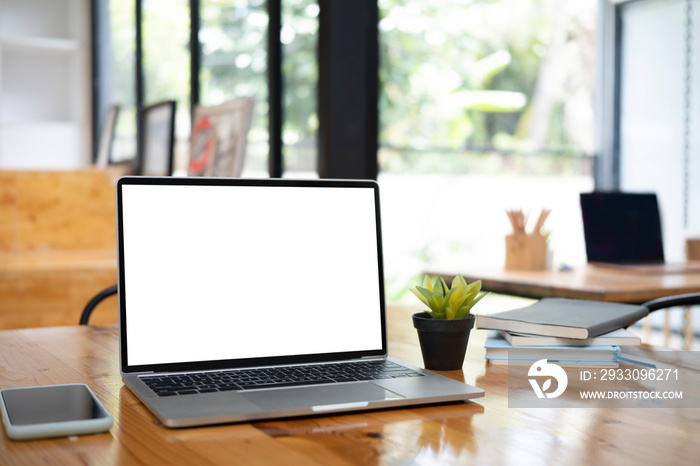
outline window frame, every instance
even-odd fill
[[[318,83],[318,113],[319,117],[317,169],[321,178],[353,178],[376,179],[378,171],[377,153],[378,145],[378,1],[360,2],[336,2],[332,0],[319,0]],[[269,150],[268,167],[270,178],[282,177],[284,173],[284,160],[282,134],[284,120],[283,105],[284,92],[282,71],[283,53],[280,37],[282,22],[282,0],[267,0],[268,17],[268,60]],[[201,66],[201,45],[198,32],[200,27],[200,0],[190,0],[190,114],[199,100],[200,88],[199,73]],[[96,11],[104,6],[104,0],[91,0],[91,35],[93,59],[92,71],[93,85],[92,126],[94,135],[99,129],[102,85],[98,68],[100,41]],[[142,21],[142,0],[135,0],[136,37],[135,58],[136,63],[135,104],[140,109],[144,104],[144,79]],[[343,54],[353,54],[366,57],[360,64],[338,58]],[[144,123],[138,120],[136,135],[138,141]],[[352,107],[339,108],[343,102],[353,102]],[[138,164],[139,154],[135,154],[134,164]],[[349,82],[360,83],[349,87]]]

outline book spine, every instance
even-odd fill
[[[624,328],[647,316],[649,312],[647,308],[641,306],[636,312],[596,325],[594,325],[588,328],[588,338],[592,338],[619,328]]]

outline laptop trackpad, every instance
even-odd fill
[[[380,401],[405,398],[371,383],[352,383],[333,385],[297,387],[293,388],[265,390],[243,393],[238,392],[243,397],[259,406],[265,410],[280,410],[306,408],[312,408],[316,411],[323,411],[325,406],[332,410],[335,405],[346,405],[355,404],[360,407],[364,402]]]

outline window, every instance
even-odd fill
[[[170,100],[176,100],[174,170],[181,173],[186,171],[188,161],[191,120],[190,115],[190,54],[189,43],[190,17],[189,0],[150,0],[142,2],[143,72],[143,107]]]
[[[283,108],[284,122],[282,132],[285,176],[316,176],[318,115],[317,106],[318,60],[317,56],[318,40],[318,23],[319,7],[316,0],[297,0],[283,2],[281,39],[283,60],[282,70],[283,78]]]
[[[99,84],[95,97],[96,127],[101,124],[101,116],[110,104],[117,103],[121,106],[115,148],[119,161],[134,159],[136,155],[136,108],[166,100],[177,100],[175,166],[178,173],[186,172],[189,150],[191,102],[196,101],[204,105],[217,105],[238,96],[255,96],[255,107],[249,138],[243,176],[265,176],[269,168],[270,140],[270,99],[281,99],[283,119],[279,137],[284,155],[283,174],[294,176],[316,176],[317,153],[316,132],[318,128],[317,103],[318,61],[317,57],[319,6],[316,0],[289,0],[268,2],[264,0],[143,0],[135,2],[110,1],[107,9],[103,2],[93,0],[95,27],[94,35],[97,61],[96,75]],[[279,36],[282,53],[271,57],[268,48],[271,9],[282,18]],[[270,94],[270,60],[281,60],[282,85]],[[192,49],[197,53],[198,69],[191,75]],[[197,37],[191,37],[191,24],[200,25]],[[137,43],[140,34],[142,48],[139,54]]]
[[[202,0],[200,4],[200,24],[199,40],[201,47],[201,67],[199,71],[200,87],[200,104],[205,105],[218,105],[237,96],[255,96],[255,105],[253,119],[248,140],[244,174],[263,174],[267,171],[268,145],[268,92],[267,61],[268,13],[264,1],[226,0],[222,1]]]
[[[380,0],[380,118],[379,181],[383,188],[388,292],[389,299],[400,299],[426,265],[444,264],[451,267],[502,266],[505,256],[505,236],[510,231],[505,209],[522,208],[535,220],[542,208],[553,209],[545,228],[552,231],[548,242],[554,253],[554,266],[564,263],[571,265],[586,262],[577,194],[593,189],[594,129],[593,109],[595,70],[596,0],[559,1],[553,0],[493,0],[474,2],[451,0]]]
[[[593,151],[593,96],[595,37],[595,0],[570,1],[494,0],[481,2],[380,0],[381,66],[381,168],[388,172],[450,172],[459,171],[502,173],[504,168],[511,171],[547,174],[590,173]]]
[[[93,7],[93,17],[95,33],[94,39],[99,46],[99,53],[95,54],[94,64],[96,77],[99,84],[94,98],[95,106],[95,135],[99,133],[109,106],[117,103],[120,108],[114,139],[112,154],[112,162],[122,162],[131,160],[136,156],[137,148],[136,101],[135,64],[136,44],[135,3],[112,0],[108,2],[94,2]],[[94,137],[96,145],[99,138]]]

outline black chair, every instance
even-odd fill
[[[655,299],[647,302],[642,305],[648,308],[650,312],[657,310],[678,306],[700,305],[700,293],[689,293],[687,294],[677,295]]]
[[[98,304],[106,298],[115,294],[117,294],[118,289],[116,284],[101,291],[92,298],[87,304],[83,310],[80,318],[79,325],[88,325],[90,317],[93,311]]]
[[[680,306],[685,306],[685,323],[684,340],[683,349],[690,350],[692,345],[692,340],[694,336],[691,320],[691,306],[700,304],[700,293],[689,293],[687,294],[677,295],[655,299],[642,304],[651,312],[657,310],[664,309],[667,314],[666,321],[664,325],[664,330],[667,343],[668,341],[668,308]]]

